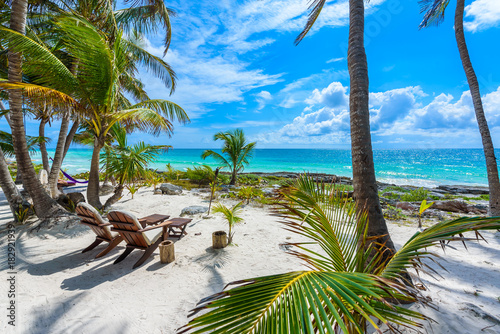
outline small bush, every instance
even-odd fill
[[[417,188],[419,189],[412,190],[408,193],[401,195],[401,201],[410,202],[416,202],[416,201],[420,202],[428,198],[429,192],[428,190],[424,190],[423,188]]]
[[[193,166],[193,168],[188,168],[186,172],[186,178],[201,185],[202,184],[207,185],[211,182],[212,182],[215,176],[215,172],[214,171],[211,167],[207,165],[200,166],[202,167]]]
[[[384,189],[384,192],[390,192],[394,191],[406,193],[410,192],[410,191],[404,188],[397,186],[389,186]]]
[[[248,186],[246,187],[241,187],[236,194],[238,198],[243,199],[245,199],[248,205],[251,199],[259,197],[264,195],[260,189]]]
[[[252,174],[246,174],[248,175],[244,175],[238,176],[238,183],[246,185],[256,185],[260,184],[261,179],[259,176]]]
[[[402,220],[407,218],[407,216],[402,213],[404,212],[400,209],[390,205],[389,204],[386,210],[384,210],[384,218],[391,220]]]

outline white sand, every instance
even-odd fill
[[[227,228],[220,216],[209,219],[194,218],[187,228],[188,235],[175,243],[176,262],[166,265],[160,263],[158,250],[139,268],[132,270],[132,266],[143,253],[136,250],[121,263],[113,266],[113,262],[124,249],[123,243],[105,257],[95,260],[94,256],[103,249],[102,245],[84,255],[80,251],[94,240],[95,236],[89,229],[83,226],[64,232],[50,231],[38,236],[31,236],[18,228],[16,247],[17,251],[16,329],[6,323],[8,279],[6,263],[6,233],[1,234],[2,274],[0,281],[0,333],[175,333],[175,329],[185,324],[189,312],[201,298],[220,291],[229,281],[304,269],[297,259],[285,253],[279,246],[283,242],[298,240],[290,232],[284,231],[266,209],[248,206],[243,211],[244,223],[236,227],[235,245],[216,253],[211,250],[211,232]],[[468,252],[459,244],[456,250],[447,250],[445,265],[449,273],[439,270],[446,278],[437,281],[424,275],[424,281],[430,289],[423,293],[432,298],[440,312],[427,308],[420,311],[433,317],[439,323],[425,326],[428,333],[500,333],[500,325],[482,314],[474,313],[473,307],[500,320],[500,235],[489,232],[484,234],[489,243],[470,243]],[[202,197],[189,193],[178,196],[153,195],[152,190],[142,188],[132,201],[128,194],[114,208],[128,210],[140,217],[155,213],[169,214],[174,217],[179,215],[183,207],[194,205],[208,205]],[[399,247],[415,232],[416,228],[390,224],[390,232]],[[3,202],[0,214],[8,215]]]

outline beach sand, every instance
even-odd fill
[[[16,327],[12,327],[6,322],[9,285],[6,260],[1,263],[2,275],[0,281],[0,333],[174,333],[177,328],[187,323],[187,315],[200,299],[222,290],[227,283],[236,280],[305,269],[298,259],[286,253],[279,244],[298,240],[297,236],[283,229],[267,208],[248,205],[243,210],[244,223],[235,227],[234,245],[217,252],[212,250],[211,232],[228,229],[218,214],[207,220],[195,215],[187,229],[188,235],[175,243],[176,262],[164,265],[160,263],[158,250],[139,268],[132,270],[132,266],[143,253],[137,250],[119,264],[112,263],[124,249],[123,243],[101,259],[93,259],[106,246],[102,245],[82,255],[81,250],[93,242],[95,235],[85,225],[66,229],[59,228],[31,235],[22,226],[16,230]],[[500,233],[484,232],[487,242],[468,242],[468,251],[460,244],[455,244],[456,250],[447,249],[442,264],[447,268],[447,272],[433,265],[445,278],[437,280],[423,274],[422,279],[429,289],[422,292],[431,298],[437,310],[416,305],[409,306],[435,319],[437,323],[425,324],[424,332],[433,333],[500,333]],[[179,216],[183,208],[192,205],[208,205],[204,197],[189,191],[177,196],[153,195],[152,189],[141,188],[132,201],[129,194],[113,207],[131,212],[140,217],[155,213],[169,214],[173,217]],[[390,223],[388,227],[398,248],[416,232],[416,225]],[[3,230],[0,241],[2,259],[6,259],[7,239]],[[0,202],[3,228],[9,214],[4,202]],[[441,249],[437,247],[432,250],[443,256]],[[224,199],[225,204],[235,203]]]

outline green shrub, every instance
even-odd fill
[[[238,176],[238,182],[239,184],[250,185],[256,185],[260,184],[261,179],[259,176],[252,174],[248,174],[244,175]]]
[[[383,215],[384,213],[384,218],[391,220],[402,220],[407,218],[407,216],[402,213],[404,212],[400,209],[390,205],[388,205],[386,210],[384,210]]]
[[[30,211],[32,208],[30,207],[24,208],[23,205],[19,205],[18,209],[15,211],[15,215],[18,222],[22,224],[26,222],[30,216]]]
[[[398,186],[389,186],[384,189],[384,192],[390,192],[394,191],[406,193],[410,192],[409,190]]]
[[[489,201],[490,197],[490,195],[488,194],[483,194],[478,197],[481,199],[487,201]]]
[[[410,202],[414,202],[416,201],[420,202],[428,198],[429,192],[428,190],[424,190],[423,188],[417,188],[419,189],[412,190],[408,193],[401,195],[401,201]]]
[[[263,194],[261,190],[257,188],[249,187],[251,186],[247,186],[245,187],[241,187],[236,194],[238,198],[243,199],[245,199],[247,204],[249,204],[250,200],[257,197],[263,196]]]
[[[202,165],[201,167],[193,166],[193,168],[188,168],[185,175],[187,179],[188,179],[201,185],[202,184],[208,185],[211,181],[212,182],[215,176],[215,172],[214,171],[210,166],[206,165]]]

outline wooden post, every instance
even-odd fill
[[[174,244],[172,241],[168,240],[160,243],[159,247],[160,253],[160,259],[161,263],[170,263],[174,261],[175,261],[175,257]]]
[[[227,239],[227,233],[224,231],[215,231],[217,232],[213,232],[212,236],[213,242],[213,247],[214,249],[218,249],[225,248],[227,245],[228,240]]]

